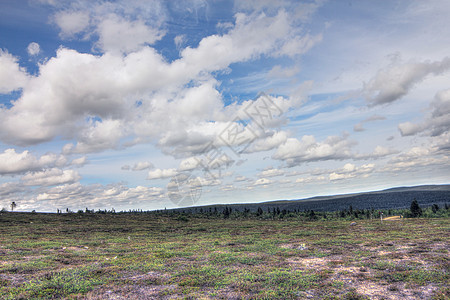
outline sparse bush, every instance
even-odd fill
[[[189,221],[189,218],[183,215],[179,215],[181,216],[178,216],[176,220],[178,221],[187,222]]]

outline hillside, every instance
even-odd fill
[[[355,209],[396,209],[409,208],[412,200],[416,199],[421,206],[426,207],[436,204],[441,206],[446,203],[450,203],[450,185],[424,185],[422,186],[402,187],[392,188],[384,190],[369,192],[340,195],[314,197],[305,199],[271,201],[258,203],[238,204],[226,205],[240,210],[246,208],[255,211],[260,207],[264,210],[275,208],[290,210],[299,210],[334,211],[348,209],[350,205]],[[211,205],[201,207],[204,209],[224,207],[224,205]],[[198,208],[194,207],[192,208],[183,208],[183,210],[190,210]]]

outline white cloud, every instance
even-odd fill
[[[234,180],[236,182],[248,181],[250,179],[244,176],[236,176]]]
[[[299,107],[305,103],[308,100],[309,94],[312,89],[314,85],[314,81],[310,80],[309,80],[302,82],[300,85],[296,86],[289,96],[289,99],[291,103],[291,106],[295,108]]]
[[[110,195],[111,196],[115,196],[116,200],[128,201],[132,199],[145,200],[151,199],[156,197],[158,198],[163,196],[164,191],[162,188],[154,187],[150,187],[138,186],[134,188],[127,188],[123,187],[121,191],[119,193]]]
[[[72,170],[63,170],[56,168],[49,169],[39,172],[28,173],[21,178],[25,185],[34,186],[50,186],[63,184],[67,184],[76,182],[82,178],[76,171]]]
[[[40,45],[38,43],[34,42],[33,42],[29,44],[27,48],[28,53],[30,56],[34,56],[40,53]]]
[[[397,156],[389,160],[385,167],[381,171],[388,172],[394,172],[415,170],[417,171],[420,167],[431,166],[444,166],[449,165],[450,159],[447,155],[438,153],[439,149],[433,146],[427,147],[419,146],[421,147],[413,147],[408,150],[403,152]]]
[[[125,165],[120,168],[123,170],[129,170],[136,171],[140,171],[153,168],[154,166],[153,164],[147,161],[142,161],[144,162],[139,162],[135,164],[131,167],[129,165]]]
[[[38,158],[26,150],[21,153],[17,153],[15,149],[7,149],[2,153],[0,153],[0,175],[12,175],[24,173],[30,171],[34,171],[54,166],[61,167],[67,163],[67,159],[62,155],[58,155],[51,153],[45,154]]]
[[[71,164],[72,166],[76,166],[80,167],[85,165],[88,161],[87,162],[87,157],[85,156],[81,157],[80,157],[72,160]]]
[[[154,167],[152,163],[145,161],[147,162],[139,162],[132,167],[132,170],[135,171],[139,171],[153,168]]]
[[[295,36],[283,45],[281,49],[278,51],[278,55],[282,55],[293,56],[305,54],[307,52],[314,46],[320,42],[321,42],[323,37],[319,34],[315,36],[311,36],[307,34],[303,36]]]
[[[235,25],[228,34],[222,36],[214,35],[202,39],[198,47],[194,49],[189,47],[185,48],[181,53],[182,59],[176,62],[176,65],[184,63],[187,68],[201,69],[207,71],[211,71],[223,69],[232,63],[254,59],[264,54],[271,53],[290,31],[290,26],[286,12],[281,10],[273,17],[267,16],[263,14],[255,15],[248,15],[241,13],[235,14]]]
[[[316,183],[321,181],[325,181],[327,178],[325,176],[321,175],[322,176],[313,176],[298,178],[295,181],[295,183],[312,183],[316,182]]]
[[[0,113],[1,141],[24,146],[46,142],[58,137],[77,140],[77,144],[71,151],[77,153],[96,152],[120,147],[120,140],[125,137],[133,137],[136,143],[156,139],[165,152],[181,156],[198,153],[221,132],[235,111],[242,107],[232,105],[226,108],[216,87],[218,83],[208,73],[226,68],[232,63],[254,59],[263,55],[269,55],[282,44],[291,28],[283,10],[273,16],[236,14],[234,27],[222,36],[214,35],[203,38],[197,48],[186,48],[181,53],[181,58],[170,63],[153,49],[144,45],[155,41],[160,36],[138,18],[132,21],[116,17],[108,12],[99,24],[101,47],[125,51],[125,55],[114,53],[107,53],[97,56],[60,47],[55,57],[40,65],[39,75],[34,76],[12,108],[1,108]],[[119,38],[115,37],[113,32],[139,32]],[[282,108],[288,110],[290,103],[279,97]],[[125,49],[113,44],[118,41],[124,42],[129,47]],[[76,28],[68,26],[66,32],[78,32]],[[275,121],[267,126],[278,126],[280,121]],[[137,39],[127,42],[127,37]],[[194,85],[182,86],[193,81]],[[139,100],[143,105],[134,105]],[[206,134],[208,127],[213,131]]]
[[[34,208],[43,211],[56,211],[56,209],[83,209],[86,207],[93,209],[105,209],[118,208],[126,209],[132,206],[143,202],[163,204],[164,194],[164,189],[157,187],[146,187],[142,186],[132,187],[127,187],[121,184],[114,184],[102,185],[98,184],[88,185],[83,185],[76,183],[59,185],[52,187],[44,187],[40,189],[40,193],[34,197],[20,200],[21,206]]]
[[[366,154],[358,154],[354,155],[353,159],[364,159],[362,160],[371,159],[378,159],[386,157],[394,154],[399,153],[399,151],[392,148],[385,147],[383,146],[377,145],[372,153]]]
[[[0,94],[6,94],[24,87],[28,81],[28,75],[25,69],[21,67],[18,63],[18,58],[15,57],[7,52],[0,49]]]
[[[205,178],[197,177],[197,181],[190,183],[191,185],[195,183],[195,182],[199,182],[201,184],[197,186],[199,187],[204,186],[217,186],[221,184],[222,183],[220,180],[213,178]]]
[[[258,186],[266,186],[274,182],[266,178],[260,178],[255,181],[253,185]]]
[[[105,52],[110,51],[116,51],[125,53],[129,53],[137,50],[146,45],[151,45],[163,37],[163,33],[157,29],[150,27],[141,20],[131,21],[126,20],[116,15],[110,15],[101,21],[98,26],[97,31],[99,38],[97,46]]]
[[[386,118],[382,116],[378,115],[373,115],[369,117],[357,124],[355,124],[353,129],[356,133],[357,132],[365,131],[365,128],[363,126],[364,123],[377,121],[381,120],[385,120]]]
[[[261,178],[268,177],[274,177],[284,175],[285,172],[284,171],[279,169],[270,168],[268,169],[263,171],[256,175],[259,177],[263,177]]]
[[[118,147],[120,138],[124,136],[122,125],[122,121],[116,120],[107,119],[100,122],[95,122],[94,125],[81,132],[81,136],[79,137],[79,141],[73,151],[76,153],[86,153],[103,151],[104,150]]]
[[[444,134],[448,132],[450,127],[450,89],[449,89],[438,92],[434,99],[430,104],[429,110],[430,110],[425,119],[422,123],[417,124],[409,122],[405,122],[398,125],[400,131],[402,136],[406,136],[415,135],[419,133],[423,133],[432,136],[438,136]]]
[[[278,147],[282,144],[286,142],[288,136],[287,132],[283,131],[278,131],[265,138],[254,141],[250,146],[245,152],[248,153],[258,152],[271,150]]]
[[[364,84],[363,93],[370,105],[377,105],[389,103],[399,99],[407,94],[413,87],[427,76],[431,74],[438,75],[449,70],[450,68],[450,58],[445,56],[441,61],[429,62],[413,62],[401,64],[394,63],[384,69],[378,71],[375,77],[368,82]]]
[[[84,11],[61,11],[56,13],[54,17],[54,22],[61,28],[60,36],[64,38],[72,38],[77,34],[82,32],[89,26],[90,18],[88,13]]]
[[[23,185],[19,182],[8,182],[0,184],[0,196],[7,197],[15,194],[22,193],[24,190]]]
[[[381,146],[377,145],[372,155],[374,157],[384,157],[393,154],[398,153],[398,151]]]
[[[182,34],[180,35],[175,36],[174,41],[175,45],[178,50],[180,50],[183,45],[186,41],[186,35]]]
[[[24,172],[35,169],[40,168],[37,158],[27,151],[20,153],[16,153],[14,149],[8,149],[0,154],[0,174],[4,175],[5,174],[12,174]]]
[[[341,180],[345,179],[356,178],[356,177],[361,178],[368,177],[370,173],[374,172],[375,164],[367,164],[360,166],[359,167],[353,164],[349,163],[347,163],[340,169],[334,171],[329,174],[329,179],[330,181]]]
[[[176,169],[154,169],[156,170],[149,171],[148,174],[147,179],[149,180],[167,178],[172,177],[176,175],[178,173]]]
[[[414,124],[410,122],[405,122],[400,124],[399,123],[398,127],[400,131],[402,136],[405,136],[414,135],[422,131],[423,130],[421,126],[417,124]]]
[[[277,151],[273,156],[274,159],[286,161],[291,166],[305,162],[328,160],[338,160],[353,157],[350,148],[354,143],[347,140],[347,136],[330,136],[322,142],[317,142],[313,136],[309,135],[304,135],[301,140],[294,138],[288,138],[286,142],[278,147]]]
[[[283,68],[283,67],[279,65],[275,65],[268,73],[267,76],[270,78],[288,78],[292,77],[297,74],[300,70],[301,69],[297,66]]]
[[[188,171],[196,169],[198,167],[201,160],[198,158],[194,157],[190,157],[181,161],[179,166],[178,169],[178,170],[183,171]]]

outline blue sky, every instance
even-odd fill
[[[7,0],[0,3],[0,205],[6,209],[13,200],[17,203],[17,210],[55,211],[59,209],[157,209],[216,203],[242,203],[374,190],[405,185],[449,183],[450,115],[450,29],[447,25],[450,8],[448,1],[185,1],[17,1]]]

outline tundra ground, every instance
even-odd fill
[[[449,279],[450,219],[403,219],[394,221],[362,220],[351,226],[349,221],[337,220],[318,221],[184,218],[171,216],[142,214],[59,214],[1,213],[0,221],[0,299],[15,299],[65,298],[72,299],[298,299],[450,299]]]

